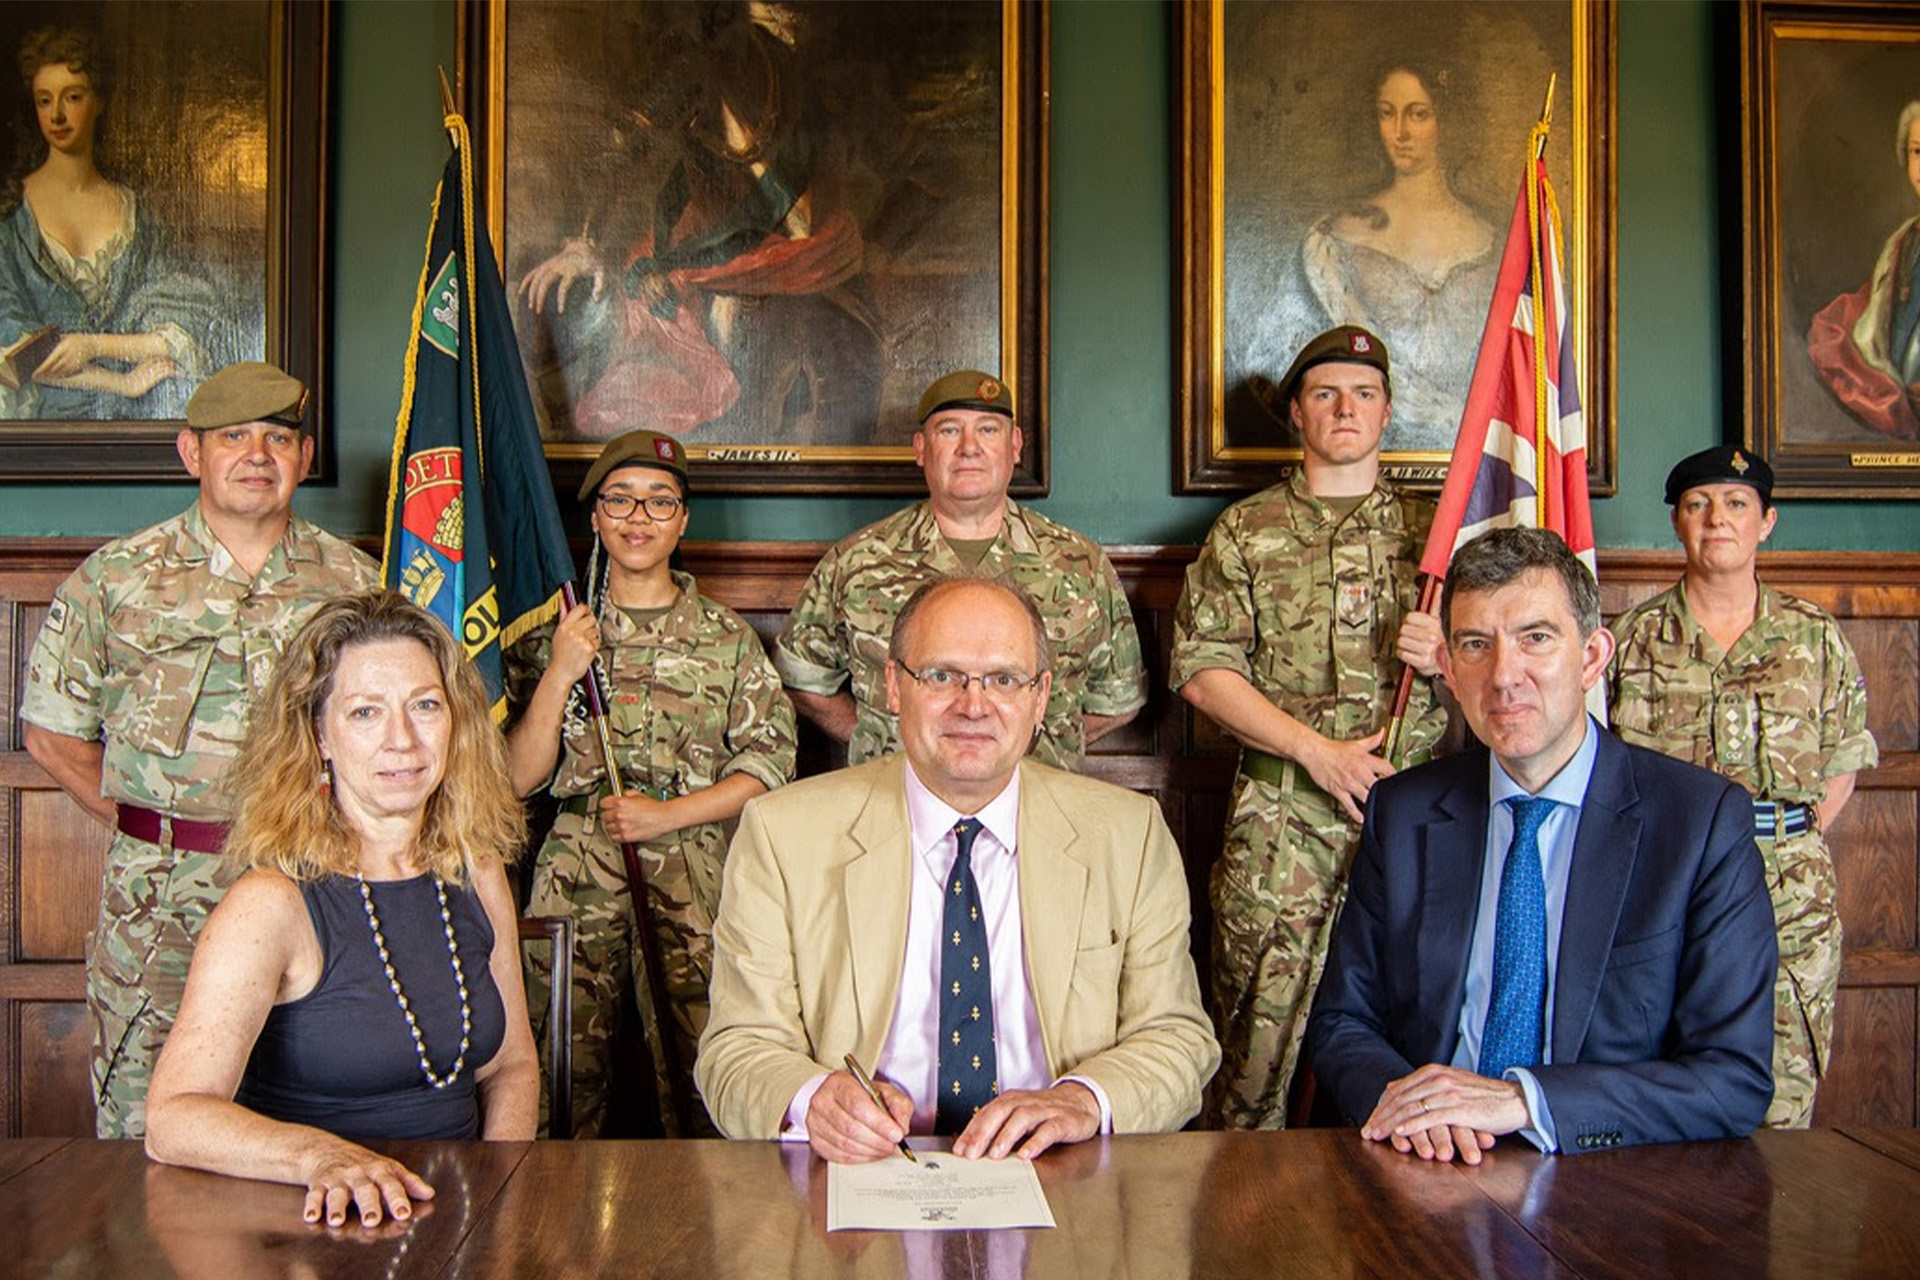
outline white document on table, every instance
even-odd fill
[[[963,1159],[942,1151],[920,1151],[916,1163],[897,1156],[860,1164],[829,1166],[827,1216],[828,1229],[911,1230],[957,1230],[1056,1226],[1032,1162],[1021,1159]]]

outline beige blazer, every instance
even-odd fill
[[[887,1040],[904,961],[911,856],[902,759],[897,755],[781,788],[748,804],[728,855],[714,940],[711,1012],[695,1068],[696,1082],[720,1130],[733,1138],[773,1138],[799,1088],[822,1071],[841,1069],[847,1051],[871,1066]],[[1109,1096],[1115,1133],[1174,1130],[1197,1112],[1203,1088],[1219,1063],[1218,1045],[1200,999],[1190,952],[1188,892],[1179,853],[1154,801],[1135,793],[1029,761],[1022,764],[1017,857],[1027,980],[1035,1000],[1048,1070],[1093,1079]]]

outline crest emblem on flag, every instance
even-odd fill
[[[461,598],[464,551],[464,511],[461,450],[452,447],[422,450],[410,456],[406,461],[401,521],[409,554],[401,569],[400,590],[418,605],[431,611],[442,589],[451,584],[454,598]]]

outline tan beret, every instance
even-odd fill
[[[678,477],[684,494],[688,488],[688,475],[685,453],[679,441],[673,436],[649,430],[637,430],[622,434],[609,441],[590,468],[578,493],[578,498],[583,501],[593,496],[607,475],[621,466],[644,466],[668,471]]]
[[[1389,357],[1386,345],[1381,339],[1362,327],[1346,325],[1323,332],[1303,347],[1278,386],[1281,401],[1286,404],[1294,398],[1298,381],[1309,368],[1325,363],[1359,363],[1379,370],[1391,397]]]
[[[252,361],[230,365],[203,381],[185,407],[188,426],[202,431],[255,422],[269,422],[292,427],[303,426],[310,393],[302,382],[269,363]]]
[[[927,388],[919,402],[916,421],[923,423],[936,412],[948,408],[959,407],[998,413],[1011,418],[1014,413],[1013,395],[1010,387],[994,376],[977,370],[961,370],[944,375]]]

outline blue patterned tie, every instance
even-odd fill
[[[969,856],[983,825],[970,817],[956,824],[957,854],[946,884],[940,952],[940,1033],[937,1083],[936,1134],[957,1135],[998,1091],[987,931]]]
[[[1509,1066],[1527,1067],[1539,1064],[1543,1041],[1547,972],[1547,932],[1545,890],[1538,839],[1539,830],[1556,802],[1538,797],[1515,797],[1506,801],[1513,813],[1514,830],[1501,875],[1497,904],[1490,999],[1481,1043],[1478,1070],[1481,1075],[1499,1079]]]

